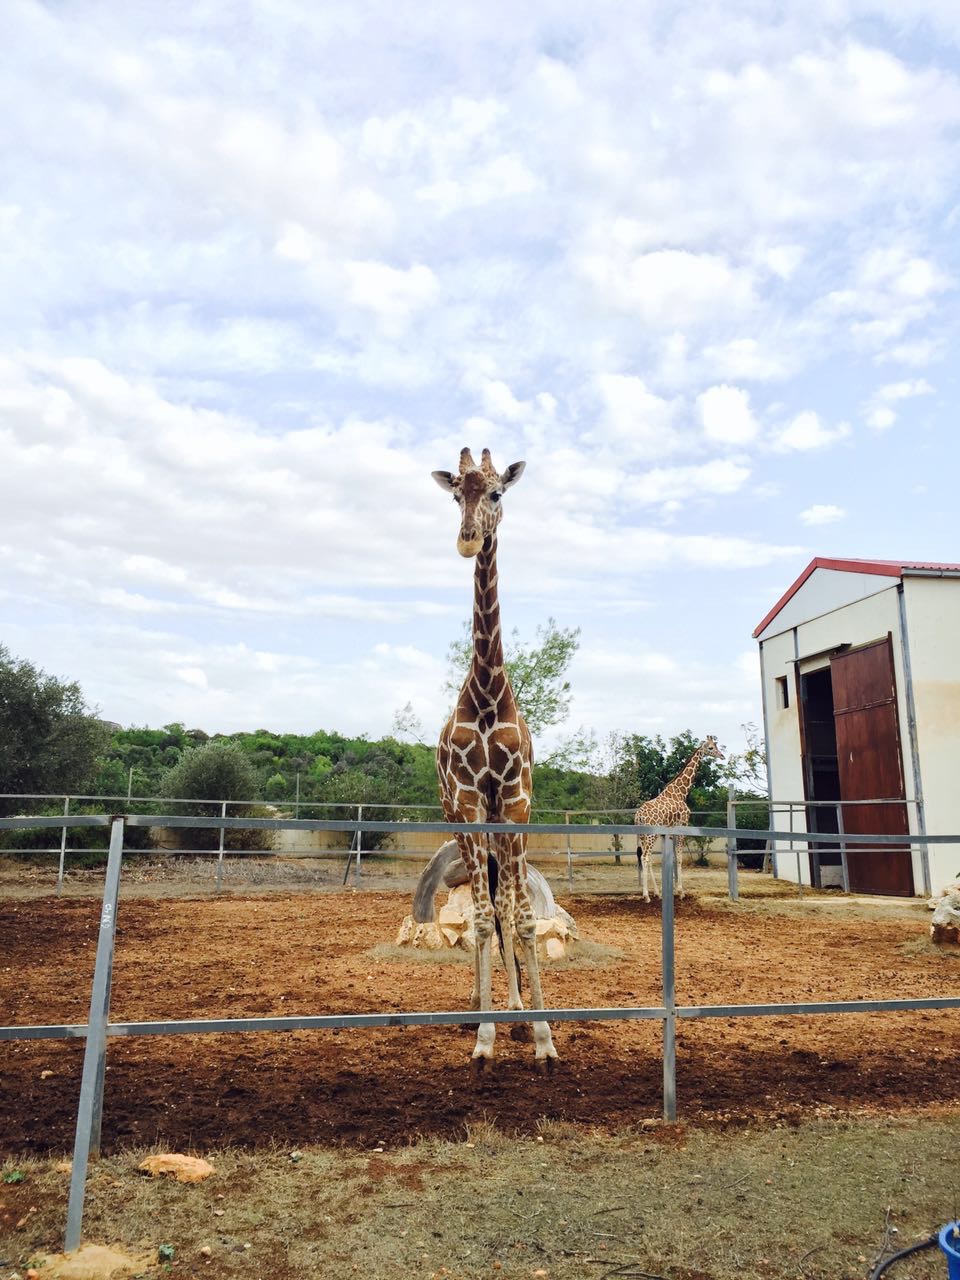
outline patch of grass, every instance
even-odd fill
[[[145,1151],[130,1151],[92,1165],[84,1229],[86,1239],[115,1242],[131,1251],[155,1251],[161,1243],[173,1244],[178,1265],[216,1280],[228,1277],[376,1276],[380,1280],[403,1280],[412,1275],[468,1280],[492,1274],[515,1280],[545,1269],[551,1280],[645,1272],[675,1280],[863,1280],[885,1244],[892,1251],[960,1214],[958,1113],[911,1120],[816,1121],[794,1128],[717,1133],[665,1126],[612,1139],[562,1122],[544,1121],[533,1139],[504,1136],[491,1118],[470,1127],[461,1143],[429,1141],[394,1150],[344,1152],[322,1148],[212,1151],[216,1174],[196,1187],[145,1178],[135,1170]],[[60,1243],[69,1178],[49,1161],[20,1159],[25,1183],[0,1188],[36,1208],[25,1222],[7,1215],[0,1230],[0,1257],[19,1267]],[[943,1280],[943,1255],[930,1250],[901,1267],[897,1280]]]
[[[460,947],[434,950],[380,942],[365,953],[374,959],[393,963],[473,965],[473,952]],[[575,942],[570,954],[559,960],[541,959],[540,963],[543,970],[562,970],[595,969],[610,966],[623,960],[626,954],[621,949],[588,940],[580,940]]]
[[[380,942],[365,953],[377,960],[396,963],[429,964],[473,965],[473,952],[460,948],[445,947],[437,950],[398,945],[390,943]]]
[[[928,933],[908,939],[898,944],[897,948],[903,955],[912,957],[919,956],[935,957],[947,963],[955,963],[960,960],[960,948],[952,945],[939,945],[933,942]]]
[[[550,970],[586,969],[605,968],[626,959],[626,953],[619,948],[579,938],[574,944],[569,954],[561,959],[542,962]]]

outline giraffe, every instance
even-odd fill
[[[435,470],[432,477],[459,504],[460,526],[456,549],[466,558],[475,557],[472,661],[453,713],[441,732],[436,758],[443,813],[448,822],[529,822],[532,793],[532,746],[528,729],[517,705],[504,663],[497,585],[497,528],[502,518],[502,494],[519,480],[526,463],[515,462],[498,475],[485,448],[479,468],[467,447],[460,454],[458,474]],[[482,836],[459,832],[455,838],[469,875],[476,933],[474,980],[470,1008],[482,1010],[492,1009],[491,937],[499,920],[508,982],[508,1009],[522,1009],[514,950],[514,935],[521,941],[533,1009],[544,1008],[535,939],[535,919],[527,887],[525,834],[495,835],[496,858],[485,856]],[[533,1022],[537,1069],[549,1070],[557,1056],[548,1022]],[[476,1070],[482,1070],[494,1057],[495,1023],[480,1023],[472,1059]]]
[[[689,826],[690,811],[686,799],[702,760],[706,756],[723,760],[723,755],[714,736],[708,736],[696,749],[679,774],[656,796],[642,803],[634,815],[634,824],[673,826]],[[643,899],[649,903],[648,874],[653,883],[654,893],[659,894],[651,862],[654,845],[658,836],[638,836],[637,858],[642,877]],[[682,875],[682,861],[684,838],[678,836],[675,840],[676,885],[679,895],[683,898]]]

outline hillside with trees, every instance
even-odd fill
[[[434,749],[406,707],[399,715],[397,732],[418,739],[350,737],[323,728],[309,734],[279,733],[266,729],[223,735],[173,722],[160,728],[120,727],[102,722],[85,703],[79,686],[57,680],[0,648],[0,792],[64,794],[112,798],[114,812],[125,808],[125,798],[155,799],[174,810],[173,800],[227,799],[290,806],[299,800],[301,816],[321,816],[319,806],[394,805],[410,819],[436,817],[439,804]],[[602,745],[582,729],[534,770],[534,820],[557,821],[567,811],[615,812],[628,821],[639,802],[657,793],[679,771],[699,740],[690,729],[668,739],[633,733],[612,734]],[[539,633],[540,646],[514,646],[518,682],[533,701],[533,718],[540,728],[563,718],[568,690],[564,673],[579,640],[575,632],[561,632],[551,620]],[[747,725],[747,751],[722,763],[708,758],[701,766],[689,802],[703,825],[725,825],[726,785],[732,777],[755,793],[761,792],[762,745]],[[463,666],[463,642],[451,646],[451,672]],[[9,847],[25,842],[24,833],[7,833],[2,843]],[[104,808],[93,798],[88,806],[75,802],[72,812]],[[60,802],[29,807],[37,811],[61,812]],[[211,812],[194,804],[180,812]],[[573,822],[590,822],[589,813],[572,817]]]

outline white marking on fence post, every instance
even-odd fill
[[[99,1154],[101,1131],[106,1049],[117,912],[124,837],[124,820],[117,817],[112,823],[110,845],[105,879],[80,1091],[64,1247],[67,1252],[78,1248],[80,1240],[87,1168],[91,1152]]]
[[[739,899],[738,880],[737,841],[735,836],[728,835],[727,839],[728,883],[728,892],[730,900],[736,903]],[[735,790],[732,784],[728,788],[727,813],[727,827],[735,830],[737,823],[735,800]]]
[[[56,896],[61,896],[63,886],[65,870],[65,858],[67,835],[67,828],[64,824],[61,835],[61,839],[58,872],[56,891]],[[69,812],[69,796],[64,798],[64,817],[68,816]]]
[[[836,812],[840,845],[843,888],[845,893],[850,893],[850,885],[845,836],[845,832],[842,809],[842,805],[839,802],[836,806]]]
[[[224,856],[225,838],[225,827],[221,826],[219,833],[219,845],[217,863],[215,893],[220,894],[222,887],[222,877]],[[221,817],[226,818],[227,801],[223,801],[221,805]]]

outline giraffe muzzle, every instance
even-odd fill
[[[478,554],[482,547],[484,538],[480,537],[470,539],[466,539],[459,537],[457,543],[457,548],[460,555],[466,558],[472,557]]]

